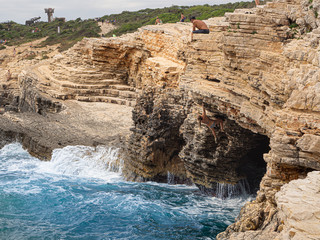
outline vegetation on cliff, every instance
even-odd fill
[[[255,6],[254,2],[235,2],[237,3],[232,3],[216,5],[211,5],[183,6],[175,6],[153,9],[149,9],[149,8],[133,12],[125,11],[119,14],[113,14],[102,17],[103,20],[116,20],[116,24],[118,28],[109,33],[107,36],[111,36],[114,34],[119,35],[130,32],[134,32],[140,27],[147,25],[154,24],[157,16],[165,23],[174,23],[180,21],[180,14],[182,13],[186,16],[188,21],[190,16],[194,16],[198,19],[202,20],[214,17],[218,17],[222,16],[227,12],[232,12],[236,9],[241,8],[251,8]]]
[[[0,23],[0,40],[7,40],[6,45],[18,45],[27,42],[46,37],[48,38],[40,45],[51,45],[59,43],[61,44],[60,51],[66,50],[84,37],[98,37],[101,30],[96,21],[92,19],[86,20],[82,20],[79,17],[78,19],[65,22],[59,21],[54,21],[50,23],[44,22],[40,22],[36,23],[31,26],[27,26],[12,22]],[[135,31],[140,27],[147,25],[154,24],[156,17],[159,16],[164,23],[173,23],[179,21],[181,12],[187,17],[195,16],[199,19],[207,19],[213,17],[223,16],[227,12],[231,12],[238,8],[250,8],[254,7],[254,2],[237,2],[235,3],[216,5],[178,6],[174,6],[155,9],[145,9],[131,12],[127,11],[117,14],[106,15],[101,18],[101,20],[117,20],[114,24],[118,27],[105,36],[120,35]],[[60,27],[60,33],[56,30]]]
[[[27,42],[46,37],[48,38],[40,45],[51,45],[59,43],[61,44],[60,50],[62,51],[65,50],[73,45],[84,37],[99,37],[100,28],[94,20],[81,20],[79,17],[78,19],[65,22],[58,21],[54,21],[50,23],[46,22],[38,22],[31,26],[27,26],[12,22],[0,23],[0,39],[7,40],[7,45],[18,45]],[[60,33],[58,33],[58,25],[60,28]]]

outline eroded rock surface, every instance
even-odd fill
[[[114,104],[102,103],[92,103],[72,101],[64,102],[64,110],[58,113],[46,113],[46,115],[42,115],[31,112],[18,113],[14,112],[7,112],[0,116],[1,136],[3,144],[14,141],[20,141],[23,145],[33,155],[41,159],[47,160],[51,160],[51,154],[53,149],[64,147],[70,145],[80,145],[95,146],[99,145],[120,146],[125,136],[129,134],[129,129],[132,124],[131,114],[132,108],[125,106],[120,107]]]
[[[280,191],[276,194],[276,200],[279,211],[279,215],[284,227],[278,239],[291,239],[295,240],[302,239],[319,239],[320,233],[319,223],[320,219],[320,171],[315,171],[308,174],[308,176],[304,179],[295,180],[283,186]]]
[[[133,132],[128,139],[127,143],[125,167],[124,173],[129,180],[149,180],[167,182],[168,173],[173,174],[178,182],[186,182],[187,178],[184,164],[178,156],[184,143],[183,137],[179,131],[180,127],[186,118],[187,112],[184,107],[185,105],[185,99],[183,99],[181,93],[174,91],[162,91],[151,88],[145,90],[139,99],[133,113],[134,127],[132,130]]]
[[[216,182],[235,184],[245,178],[253,182],[261,180],[256,199],[245,205],[235,223],[228,227],[226,231],[218,235],[217,239],[286,239],[294,236],[292,228],[297,229],[280,199],[276,200],[276,193],[290,181],[306,177],[309,172],[320,170],[319,145],[320,128],[319,63],[319,20],[316,13],[320,1],[283,1],[272,2],[254,9],[237,10],[233,13],[228,13],[225,18],[207,20],[211,32],[207,35],[194,35],[195,41],[190,42],[190,24],[182,23],[143,27],[136,33],[119,38],[105,39],[85,39],[69,50],[45,62],[38,62],[29,69],[19,75],[19,81],[11,102],[6,102],[7,107],[29,112],[52,119],[67,112],[69,100],[116,103],[133,107],[133,127],[123,150],[125,161],[124,173],[128,179],[165,181],[168,174],[175,174],[179,182],[194,182],[204,191],[214,194]],[[209,115],[220,114],[226,118],[224,132],[216,128],[218,139],[217,143],[206,126],[199,127],[196,118],[201,112],[203,102]],[[90,133],[85,138],[91,140],[95,138]]]

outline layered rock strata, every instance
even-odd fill
[[[166,32],[150,26],[144,28],[139,32],[119,38],[85,39],[63,54],[56,55],[53,59],[46,63],[41,63],[33,67],[32,71],[37,75],[38,83],[37,89],[53,98],[64,100],[73,99],[81,101],[100,102],[116,103],[122,105],[134,106],[137,93],[142,87],[153,85],[160,85],[177,86],[179,77],[185,66],[185,64],[178,56],[186,39],[176,39],[175,34],[182,34],[187,26],[181,25],[169,27],[170,31]]]
[[[281,230],[281,219],[277,213],[278,211],[275,195],[283,185],[295,179],[304,178],[308,172],[319,169],[318,143],[319,125],[317,88],[319,66],[317,18],[306,9],[305,2],[282,2],[269,3],[265,6],[251,10],[241,10],[225,15],[229,25],[210,26],[211,34],[196,36],[194,42],[190,43],[182,55],[185,57],[186,67],[180,79],[179,87],[181,96],[178,98],[187,100],[176,102],[176,107],[182,106],[186,111],[178,116],[184,118],[177,139],[184,138],[184,144],[177,156],[184,164],[185,176],[204,188],[214,188],[214,182],[219,181],[233,183],[239,181],[242,176],[237,171],[237,165],[231,170],[230,163],[238,162],[246,164],[240,160],[255,146],[251,142],[268,142],[259,135],[269,137],[271,150],[262,156],[267,164],[267,171],[260,184],[260,189],[256,200],[244,207],[236,223],[230,226],[225,233],[219,235],[217,239],[257,239],[271,239],[277,236]],[[169,165],[163,165],[163,160],[151,154],[163,148],[155,149],[156,144],[164,133],[165,127],[157,130],[162,133],[156,136],[148,133],[158,119],[154,117],[152,108],[144,115],[145,110],[140,110],[140,114],[145,116],[143,127],[137,122],[129,144],[135,152],[140,144],[145,151],[131,155],[130,151],[127,163],[128,167],[139,176],[149,179],[157,176],[160,167],[163,175]],[[201,110],[202,101],[206,104],[209,114],[219,113],[227,117],[226,128],[235,133],[234,137],[226,130],[223,134],[218,130],[218,143],[214,143],[210,132],[197,128],[196,116]],[[165,101],[157,102],[157,99],[170,99],[171,94],[166,95],[157,93],[157,97],[147,98],[142,97],[141,101],[148,101],[150,106],[167,109],[169,104]],[[296,31],[300,34],[300,39],[294,39],[291,23],[297,23]],[[139,162],[136,172],[133,162]],[[168,133],[178,131],[168,128]],[[227,156],[234,151],[239,154]],[[149,169],[157,169],[156,173]],[[180,119],[175,123],[180,125]],[[246,234],[239,233],[247,230]]]
[[[80,102],[72,101],[63,102],[64,106],[63,110],[57,113],[51,112],[46,112],[46,115],[32,112],[6,112],[0,116],[0,121],[1,135],[0,142],[1,146],[7,143],[18,141],[28,150],[30,154],[44,160],[50,160],[52,151],[57,148],[61,148],[70,145],[81,145],[92,146],[103,145],[120,147],[123,143],[123,138],[129,134],[129,129],[132,124],[131,114],[132,108],[127,106],[119,106],[115,104],[103,103]]]
[[[178,154],[184,144],[184,140],[179,131],[180,127],[186,118],[187,112],[184,107],[187,104],[180,93],[173,91],[169,91],[158,89],[150,88],[145,90],[138,100],[135,108],[133,112],[133,118],[135,126],[130,130],[133,132],[127,140],[127,147],[124,152],[126,156],[124,171],[125,176],[130,180],[141,181],[150,180],[163,182],[167,182],[168,173],[173,174],[177,182],[186,182],[187,178],[184,164],[178,156]]]
[[[319,37],[318,1],[276,1],[251,10],[239,10],[227,14],[225,19],[207,20],[211,33],[207,35],[195,35],[193,43],[188,40],[191,26],[187,24],[171,24],[144,27],[137,33],[120,38],[104,39],[85,39],[65,53],[49,61],[40,63],[20,75],[19,94],[13,105],[20,111],[32,111],[43,117],[64,114],[70,100],[97,102],[111,102],[135,107],[133,111],[133,127],[123,150],[125,161],[124,174],[128,179],[142,181],[147,180],[166,181],[168,175],[175,175],[179,182],[193,182],[207,193],[215,194],[217,182],[235,184],[245,178],[254,186],[261,179],[258,193],[255,200],[245,205],[235,223],[228,227],[226,231],[218,235],[217,239],[283,239],[301,236],[295,222],[291,221],[286,205],[286,187],[282,188],[285,198],[275,197],[282,187],[293,180],[306,177],[309,172],[320,169],[319,144],[320,140],[319,89]],[[217,127],[217,143],[206,126],[199,127],[196,118],[202,111],[202,103],[206,107],[208,115],[220,114],[226,118],[223,132]],[[308,230],[304,237],[312,239],[312,232]],[[304,219],[316,221],[316,215]],[[311,183],[317,178],[308,178]]]
[[[142,87],[149,85],[169,85],[176,86],[180,75],[185,65],[177,56],[185,39],[175,40],[175,34],[185,31],[186,25],[170,26],[171,31],[165,32],[152,26],[146,27],[139,32],[120,38],[85,39],[66,52],[57,54],[46,60],[40,62],[37,54],[32,54],[35,50],[28,45],[19,47],[16,56],[12,56],[13,47],[1,55],[5,61],[1,61],[1,70],[2,93],[0,113],[7,112],[3,115],[0,115],[1,121],[0,125],[3,130],[3,143],[15,139],[21,141],[31,154],[43,159],[49,159],[53,149],[69,145],[81,144],[86,145],[109,144],[119,144],[118,138],[128,135],[128,131],[131,126],[131,107],[135,105],[136,97]],[[7,69],[11,69],[11,78],[7,79]],[[26,60],[30,55],[34,56],[34,60]],[[113,103],[127,106],[107,105]],[[159,43],[153,40],[159,38]],[[81,101],[76,103],[72,100]]]

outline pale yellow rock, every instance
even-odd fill
[[[320,136],[313,135],[309,134],[304,134],[297,142],[297,147],[299,147],[302,151],[314,153],[320,153]]]
[[[312,239],[312,240],[320,238],[319,216],[320,212],[320,171],[315,171],[310,173],[309,173],[306,179],[296,180],[292,181],[288,184],[284,185],[276,195],[277,205],[280,211],[279,215],[281,219],[285,224],[284,230],[281,232],[280,239],[287,239],[291,235],[293,239],[306,239],[304,240]]]
[[[42,62],[38,58],[28,61],[24,59],[30,52],[27,45],[21,47],[21,59],[11,58],[12,47],[8,49],[0,56],[1,66],[1,84],[7,67],[13,70],[13,79],[9,85],[22,96],[25,89],[18,84],[18,75],[21,83],[33,80],[34,84],[29,87],[44,95],[62,102],[69,100],[114,103],[131,106],[135,105],[135,97],[147,87],[174,88],[183,92],[190,103],[197,95],[204,102],[210,102],[214,110],[223,114],[244,128],[269,137],[271,150],[263,156],[267,163],[267,172],[260,185],[260,190],[263,200],[247,206],[254,216],[246,215],[230,227],[234,232],[228,233],[229,239],[274,239],[279,233],[274,230],[277,226],[275,208],[276,204],[275,193],[279,191],[280,187],[294,179],[303,178],[309,169],[320,170],[319,154],[320,150],[320,91],[319,20],[315,16],[315,11],[319,12],[320,0],[296,0],[276,0],[258,8],[238,10],[234,13],[227,13],[225,18],[206,20],[211,32],[204,35],[194,35],[194,42],[190,41],[191,23],[168,24],[141,27],[138,32],[115,38],[91,39],[85,38],[66,52],[56,55],[51,59]],[[278,208],[282,213],[285,224],[281,239],[317,239],[318,230],[314,227],[315,220],[319,220],[319,193],[314,183],[318,177],[310,173],[308,185],[302,180],[294,181],[289,189],[285,187],[277,197]],[[290,25],[294,21],[300,26],[296,30],[305,33],[298,35],[300,39],[290,37]],[[251,228],[262,228],[255,231],[240,233],[246,223],[253,223]],[[257,212],[262,212],[267,216],[258,224]],[[26,72],[19,74],[27,66]],[[316,188],[309,189],[309,184]],[[201,163],[205,168],[209,165]]]

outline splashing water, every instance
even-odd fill
[[[17,142],[6,146],[0,150],[0,239],[12,240],[27,239],[188,239],[215,239],[216,235],[232,223],[247,199],[237,198],[223,200],[202,195],[194,186],[158,184],[153,182],[145,183],[133,183],[124,181],[121,175],[121,162],[117,148],[72,146],[54,150],[51,162],[44,162],[32,157]]]
[[[242,180],[237,183],[237,184],[217,183],[216,194],[217,197],[222,199],[234,197],[236,196],[249,197],[250,188],[248,183],[246,179],[242,179]]]

